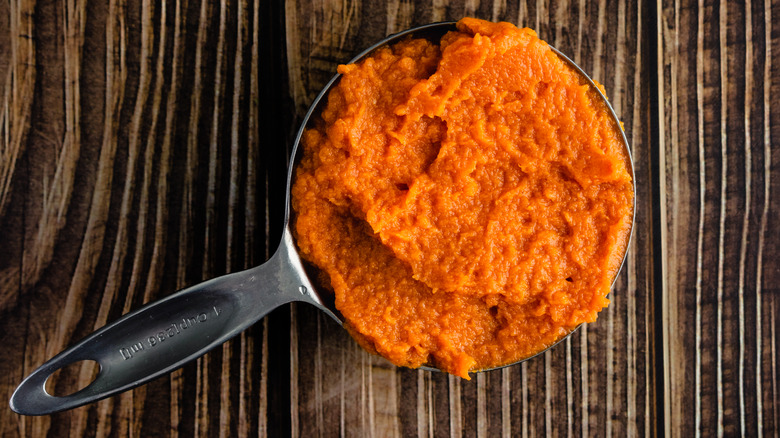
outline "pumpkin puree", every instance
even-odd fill
[[[365,348],[401,366],[416,367],[427,364],[467,379],[469,371],[504,365],[529,357],[558,341],[581,323],[595,321],[598,312],[610,303],[606,297],[626,249],[633,213],[633,186],[627,157],[616,123],[593,88],[529,29],[468,18],[457,22],[458,31],[446,34],[438,45],[423,39],[411,39],[380,49],[358,64],[339,66],[342,75],[316,125],[303,134],[304,155],[297,168],[292,194],[296,241],[303,257],[319,267],[351,334]]]

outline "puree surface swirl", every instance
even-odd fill
[[[320,118],[302,139],[304,155],[296,170],[292,194],[296,241],[302,256],[320,269],[325,283],[332,288],[346,327],[362,346],[400,366],[418,367],[426,363],[468,379],[468,371],[504,365],[528,357],[551,345],[581,323],[595,321],[598,312],[610,303],[606,296],[626,249],[633,213],[633,184],[621,136],[608,110],[592,87],[529,29],[465,18],[437,44],[423,39],[410,39],[378,50],[358,64],[339,66],[340,82],[330,92]]]

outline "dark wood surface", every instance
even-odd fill
[[[286,169],[293,135],[306,108],[339,64],[386,35],[418,24],[474,16],[531,27],[604,84],[631,143],[637,182],[636,224],[628,258],[605,311],[559,346],[521,365],[475,375],[470,382],[438,373],[396,368],[362,351],[338,325],[305,304],[282,307],[229,343],[167,377],[97,404],[50,416],[26,418],[0,407],[0,436],[521,436],[669,435],[674,436],[777,436],[780,429],[780,317],[780,148],[780,2],[773,0],[716,3],[683,1],[568,0],[525,2],[452,0],[424,1],[160,1],[11,0],[0,3],[0,393],[6,401],[22,378],[46,360],[90,332],[149,301],[210,277],[262,263],[277,246],[283,223]],[[91,379],[90,368],[60,373],[53,389],[64,394]]]

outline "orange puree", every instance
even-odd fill
[[[515,362],[547,348],[583,322],[592,322],[609,302],[606,298],[626,247],[632,219],[633,189],[628,161],[618,128],[594,89],[529,29],[465,18],[437,44],[413,38],[378,50],[359,64],[339,66],[340,82],[330,93],[320,121],[303,135],[304,154],[292,190],[296,239],[302,256],[320,268],[351,333],[363,347],[399,365],[417,368],[425,363],[468,379],[468,372]]]

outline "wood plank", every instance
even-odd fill
[[[765,309],[773,307],[777,295],[767,290],[767,278],[776,275],[764,267],[765,247],[777,248],[778,236],[769,232],[767,219],[776,206],[771,194],[777,178],[776,165],[770,147],[777,115],[770,110],[778,101],[770,92],[778,77],[772,66],[771,50],[778,40],[772,37],[772,9],[778,7],[768,2],[708,4],[677,1],[663,3],[659,68],[662,72],[663,104],[660,109],[663,122],[661,167],[667,169],[664,224],[667,237],[664,255],[666,284],[664,319],[668,342],[665,354],[668,380],[666,384],[667,433],[686,436],[737,435],[754,436],[777,429],[777,393],[771,382],[777,381],[776,369],[771,369],[771,352],[777,352],[776,340],[762,333],[775,325],[776,316]]]
[[[2,238],[12,252],[0,256],[3,285],[3,341],[14,354],[4,365],[3,393],[8,397],[21,378],[51,355],[98,327],[149,300],[202,280],[204,264],[209,274],[240,269],[268,258],[273,236],[267,224],[276,221],[277,235],[283,206],[273,207],[269,218],[264,205],[269,192],[268,169],[286,168],[284,146],[271,155],[282,166],[263,161],[261,144],[269,138],[282,146],[290,130],[278,108],[285,106],[285,76],[257,64],[259,50],[265,51],[264,32],[281,37],[274,16],[260,13],[260,3],[229,3],[222,11],[206,2],[175,0],[155,4],[117,0],[106,4],[44,1],[3,4],[15,26],[2,28],[4,41],[15,41],[18,57],[3,57],[3,78],[13,76],[13,82],[3,82],[5,108],[14,113],[3,113],[3,148],[16,170],[9,173],[8,206],[2,218]],[[286,392],[286,375],[269,389],[267,325],[260,324],[205,360],[130,393],[76,410],[48,417],[24,418],[3,410],[2,435],[84,434],[147,435],[168,429],[179,435],[207,434],[248,435],[267,429],[268,394]],[[35,116],[27,117],[19,101],[32,86],[36,65],[47,71],[30,103]],[[61,376],[57,386],[62,392],[89,378],[88,371]],[[224,20],[224,53],[215,54],[220,19]],[[212,86],[220,59],[223,66],[221,95]],[[37,36],[35,50],[25,44],[34,28]],[[213,212],[209,238],[205,238],[207,211]],[[221,172],[225,179],[207,178],[209,168]],[[271,188],[278,191],[280,174],[273,173]],[[27,142],[20,141],[26,123],[30,128]],[[27,147],[13,149],[7,139]],[[213,199],[202,196],[211,188]],[[218,158],[208,156],[210,146]]]

